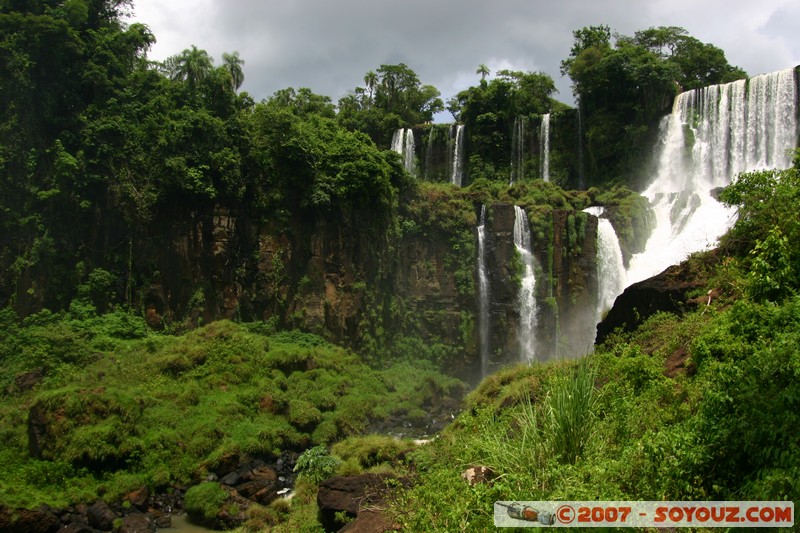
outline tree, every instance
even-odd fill
[[[682,27],[659,27],[637,32],[631,37],[614,34],[615,41],[612,46],[610,27],[606,26],[590,26],[573,32],[575,40],[569,57],[561,62],[561,73],[569,75],[573,83],[573,91],[585,121],[584,128],[590,174],[601,180],[625,178],[632,174],[643,156],[648,135],[654,131],[661,117],[669,112],[674,97],[678,91],[732,80],[745,75],[739,68],[729,66],[720,49],[691,38]]]
[[[480,74],[481,78],[482,83],[485,79],[490,73],[490,71],[488,67],[484,64],[480,64],[477,70],[476,69],[476,74]]]
[[[228,71],[230,73],[232,86],[234,92],[240,88],[244,80],[244,75],[242,67],[244,64],[244,60],[240,58],[238,52],[234,51],[233,53],[223,53],[222,57],[224,66]]]
[[[375,88],[378,82],[378,76],[374,71],[370,71],[365,74],[364,79],[365,85],[368,92],[368,98],[369,102],[372,102]]]
[[[190,49],[186,49],[173,59],[168,59],[169,66],[173,69],[170,74],[173,79],[184,81],[187,83],[191,91],[194,92],[200,83],[206,78],[213,67],[213,60],[205,50],[199,49],[194,45]]]

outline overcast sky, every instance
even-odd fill
[[[363,83],[364,74],[384,64],[405,63],[419,75],[421,82],[439,88],[444,101],[480,80],[475,68],[484,63],[494,72],[504,68],[525,71],[541,71],[553,77],[559,92],[556,98],[572,104],[569,79],[560,77],[559,62],[568,56],[573,40],[572,31],[586,26],[605,24],[624,36],[654,26],[681,26],[698,39],[724,49],[728,61],[754,75],[800,64],[800,2],[794,0],[397,0],[390,2],[383,0],[134,0],[132,20],[147,24],[158,40],[147,56],[158,61],[194,45],[206,50],[220,65],[222,52],[238,51],[244,62],[244,87],[258,102],[285,87],[308,87],[316,93],[330,96],[334,101]],[[439,121],[453,120],[447,112]]]

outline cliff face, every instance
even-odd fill
[[[321,213],[260,219],[252,213],[218,205],[196,210],[168,213],[125,245],[130,248],[128,265],[117,269],[117,292],[135,309],[141,309],[151,327],[193,327],[221,318],[265,321],[269,327],[301,329],[360,350],[376,359],[392,355],[395,344],[403,344],[406,356],[419,347],[450,368],[454,374],[470,379],[481,372],[477,279],[477,227],[481,206],[474,193],[466,189],[430,188],[408,202],[402,213],[378,221]],[[535,359],[546,360],[557,356],[572,357],[588,350],[595,334],[592,312],[596,306],[596,218],[577,211],[538,204],[530,208],[538,303]],[[519,361],[519,263],[513,239],[514,205],[508,201],[488,205],[485,256],[490,288],[489,323],[489,369]]]

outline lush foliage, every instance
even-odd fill
[[[0,486],[0,503],[27,507],[46,502],[57,505],[89,501],[101,495],[112,500],[142,486],[161,489],[203,478],[220,463],[243,454],[271,458],[286,450],[299,451],[365,431],[370,423],[417,411],[434,397],[460,396],[460,383],[419,366],[405,365],[380,371],[371,370],[354,355],[312,335],[291,332],[262,337],[230,322],[217,322],[180,337],[149,333],[141,320],[123,313],[78,318],[73,314],[53,315],[41,312],[17,326],[16,317],[4,311],[0,361],[2,394],[0,463],[5,474]],[[37,429],[29,435],[26,418]],[[421,382],[407,380],[413,373]]]
[[[515,120],[534,117],[567,107],[552,98],[556,91],[552,77],[540,72],[524,72],[501,70],[490,82],[482,79],[479,85],[464,90],[448,101],[448,109],[459,122],[464,124],[467,132],[466,146],[470,156],[468,167],[471,179],[487,178],[494,179],[500,176],[507,180],[511,158],[512,140]]]
[[[636,32],[633,37],[616,35],[613,43],[609,26],[588,26],[573,32],[574,43],[568,58],[561,62],[561,73],[570,76],[584,121],[589,169],[597,182],[625,177],[636,168],[634,164],[644,156],[643,150],[659,118],[668,111],[677,92],[712,84],[723,83],[746,77],[743,71],[728,64],[723,52],[715,46],[701,42],[687,34],[685,29],[674,27],[660,27]]]

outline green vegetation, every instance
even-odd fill
[[[143,485],[156,490],[201,479],[221,463],[242,455],[274,457],[286,450],[302,450],[364,432],[371,422],[396,418],[434,404],[437,398],[461,394],[458,382],[412,362],[380,371],[372,370],[352,354],[313,335],[287,332],[264,336],[227,321],[215,322],[180,337],[148,332],[140,319],[120,313],[78,319],[69,314],[52,315],[45,313],[32,316],[22,326],[14,326],[16,318],[6,311],[3,315],[3,350],[0,362],[4,400],[0,416],[1,439],[0,460],[5,475],[0,484],[0,502],[10,506],[63,505],[94,500],[98,495],[112,501]],[[32,372],[37,378],[30,386],[18,378]],[[407,380],[412,373],[419,381]]]
[[[469,397],[465,411],[438,439],[406,457],[418,476],[416,486],[397,495],[394,517],[406,528],[445,531],[456,529],[480,530],[492,527],[492,502],[513,499],[552,500],[785,500],[800,501],[800,450],[795,439],[800,422],[796,413],[800,396],[800,368],[798,356],[800,317],[797,277],[792,269],[769,276],[770,291],[761,291],[766,273],[757,266],[759,260],[781,263],[800,249],[796,240],[775,244],[774,227],[785,217],[793,219],[799,205],[797,167],[783,172],[742,174],[724,196],[739,207],[741,218],[726,238],[723,249],[733,254],[722,259],[719,251],[696,255],[690,260],[717,293],[711,303],[681,317],[661,312],[630,334],[616,334],[583,361],[506,369],[487,378]],[[487,465],[494,473],[493,481],[469,487],[460,477],[461,471],[472,465]],[[791,222],[783,231],[793,231]]]
[[[611,28],[602,25],[585,27],[573,32],[574,43],[568,58],[561,62],[561,74],[570,76],[584,122],[588,170],[593,177],[592,186],[610,182],[631,183],[646,156],[646,149],[660,117],[670,110],[674,96],[681,91],[745,78],[746,74],[739,68],[729,65],[722,50],[689,36],[685,29],[674,27],[659,27],[635,32],[633,37],[615,34],[613,45]]]
[[[185,498],[185,508],[188,515],[197,522],[211,525],[215,525],[216,518],[229,496],[227,492],[216,483],[207,482],[191,487],[187,492]]]
[[[206,522],[217,516],[226,496],[216,483],[200,483],[219,466],[249,456],[272,459],[287,451],[301,452],[295,499],[250,509],[247,530],[317,530],[315,488],[326,476],[367,471],[395,473],[415,479],[413,488],[395,491],[391,517],[409,530],[488,530],[492,501],[512,499],[767,499],[800,501],[800,357],[800,220],[799,170],[744,174],[721,197],[739,210],[739,220],[718,251],[691,259],[715,293],[713,302],[681,317],[657,314],[632,334],[615,334],[584,361],[505,369],[483,381],[453,424],[427,445],[367,433],[396,421],[423,427],[437,405],[456,410],[464,384],[439,372],[475,354],[475,231],[480,204],[520,204],[529,217],[535,248],[545,257],[542,295],[559,339],[558,317],[569,313],[569,300],[556,290],[555,272],[584,251],[588,218],[580,210],[604,204],[627,259],[644,245],[652,225],[647,200],[629,190],[646,141],[677,91],[744,77],[714,45],[701,43],[679,28],[653,28],[613,39],[609,27],[592,26],[575,31],[575,45],[561,68],[573,81],[585,132],[587,168],[594,187],[578,192],[559,188],[573,178],[571,140],[553,138],[554,184],[538,179],[534,155],[508,187],[515,119],[575,122],[578,114],[553,99],[554,83],[547,74],[477,69],[481,81],[448,101],[448,108],[464,126],[469,187],[417,182],[403,170],[398,155],[387,150],[393,130],[404,126],[445,137],[429,123],[444,106],[439,93],[404,64],[380,66],[336,104],[308,88],[285,88],[259,103],[240,91],[244,62],[236,52],[223,54],[221,66],[195,45],[160,63],[147,61],[146,52],[155,39],[144,25],[121,22],[126,0],[0,2],[0,463],[0,504],[12,507],[62,506],[102,499],[114,502],[143,486],[155,491],[193,485],[186,495],[187,510]],[[426,246],[440,247],[414,263],[414,275],[431,294],[408,294],[404,259]],[[495,480],[469,487],[459,477],[466,466],[490,466]],[[453,304],[446,309],[425,299],[444,295]],[[581,290],[579,272],[569,291]]]

